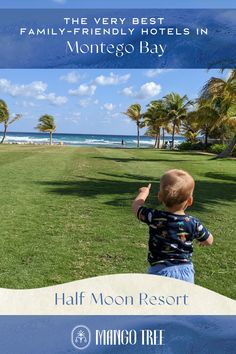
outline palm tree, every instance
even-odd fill
[[[133,104],[129,106],[126,112],[122,113],[126,115],[130,118],[130,119],[136,122],[137,128],[137,147],[141,146],[140,145],[140,129],[142,126],[142,121],[143,115],[141,112],[141,108],[140,104]]]
[[[36,128],[38,130],[41,132],[49,132],[50,134],[50,145],[52,145],[52,136],[53,134],[56,130],[56,126],[55,121],[53,116],[46,114],[39,118],[39,123]]]
[[[208,139],[210,134],[216,127],[219,123],[220,122],[222,122],[219,112],[216,110],[211,101],[199,100],[198,103],[196,110],[194,111],[189,112],[187,117],[195,124],[195,128],[202,134],[204,135],[204,143],[206,149],[208,145]]]
[[[4,128],[2,140],[0,142],[1,145],[4,142],[6,135],[7,130],[9,125],[13,123],[22,117],[20,114],[16,114],[14,118],[10,119],[10,116],[8,108],[6,103],[4,100],[0,100],[0,123],[2,123],[4,124]]]
[[[169,121],[172,125],[172,148],[174,148],[175,132],[179,133],[182,120],[186,117],[188,108],[192,103],[193,102],[189,101],[187,96],[185,95],[181,97],[179,94],[175,93],[172,92],[164,97],[164,101],[165,107],[168,113],[168,119]]]
[[[164,100],[155,100],[150,103],[147,107],[148,107],[147,111],[143,114],[144,120],[145,125],[148,127],[147,132],[144,134],[146,135],[155,137],[155,141],[154,148],[160,148],[160,142],[161,128],[165,126],[166,120],[166,115],[167,115],[163,101]]]
[[[211,101],[215,108],[219,113],[220,118],[218,121],[218,126],[223,123],[227,125],[231,128],[234,133],[234,136],[227,147],[218,157],[225,157],[229,156],[232,152],[236,143],[236,129],[235,125],[236,115],[236,69],[231,70],[229,77],[225,80],[220,78],[213,77],[207,81],[202,90],[200,99]]]
[[[217,156],[220,158],[222,158],[230,156],[233,151],[236,144],[236,106],[234,105],[228,112],[229,118],[227,122],[228,126],[231,128],[234,135],[232,139],[224,151]]]
[[[224,151],[217,156],[220,158],[224,158],[230,156],[233,151],[236,144],[236,128],[235,130],[235,134],[233,138],[228,145]]]
[[[195,111],[190,111],[192,112],[189,112],[184,120],[183,120],[181,128],[183,135],[186,139],[186,141],[187,141],[193,144],[193,143],[197,143],[198,139],[197,138],[200,132],[199,125],[197,121],[196,116],[197,116]]]

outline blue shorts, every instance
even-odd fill
[[[148,272],[150,274],[164,276],[181,280],[186,281],[192,283],[194,283],[194,268],[192,263],[187,263],[189,264],[184,264],[174,265],[168,266],[163,264],[159,264],[152,266],[149,267]]]

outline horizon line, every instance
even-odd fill
[[[70,135],[89,135],[106,136],[128,136],[137,137],[137,135],[135,134],[118,134],[100,133],[68,133],[58,132],[54,132],[53,135],[57,134]],[[7,131],[6,135],[10,133],[11,134],[18,134],[16,133],[22,134],[20,133],[29,134],[50,134],[47,132],[42,132],[24,131]],[[153,138],[152,136],[144,135],[140,135],[140,137],[146,137]],[[180,135],[176,134],[176,137],[180,137],[183,135]],[[166,136],[171,136],[171,134],[166,134]],[[0,131],[0,134],[3,134],[3,131]]]

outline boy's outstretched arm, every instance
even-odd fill
[[[199,246],[211,246],[213,243],[213,239],[214,241],[212,234],[210,234],[206,240],[201,242],[199,242]]]
[[[135,199],[132,204],[132,211],[136,216],[139,209],[145,202],[149,194],[151,186],[151,184],[150,184],[146,187],[142,187],[139,189],[139,193]]]

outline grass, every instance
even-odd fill
[[[1,226],[0,249],[0,287],[11,288],[32,288],[53,285],[98,275],[118,273],[146,273],[147,265],[146,258],[147,250],[148,228],[133,218],[130,207],[139,187],[151,182],[152,190],[148,203],[153,206],[157,205],[156,195],[160,175],[169,168],[182,168],[191,172],[196,180],[195,202],[189,212],[199,218],[215,236],[214,246],[207,248],[201,248],[196,245],[193,258],[196,271],[196,283],[232,298],[236,298],[235,277],[235,238],[236,162],[232,160],[215,160],[210,156],[190,153],[136,149],[85,148],[4,145],[0,147],[0,179],[1,183],[0,214]]]

